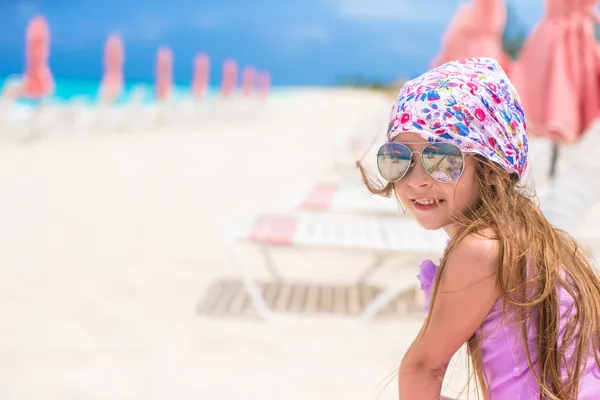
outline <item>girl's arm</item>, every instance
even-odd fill
[[[399,400],[440,400],[442,383],[447,367],[453,355],[479,328],[488,314],[497,298],[495,274],[498,262],[498,246],[496,241],[475,237],[467,237],[459,243],[449,256],[439,286],[435,303],[430,311],[430,322],[425,331],[425,324],[403,358],[399,371]]]

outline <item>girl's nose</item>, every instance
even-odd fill
[[[413,165],[408,172],[408,186],[415,188],[419,188],[431,186],[433,179],[429,173],[425,169],[421,161],[421,159],[416,153],[413,157]]]

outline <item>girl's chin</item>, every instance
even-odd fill
[[[421,227],[427,230],[436,230],[444,228],[452,224],[452,221],[445,216],[441,216],[436,213],[426,214],[422,212],[411,210],[410,209],[411,213]]]
[[[416,219],[420,226],[427,230],[437,230],[443,228],[446,224],[442,223],[444,222],[437,218],[426,218],[420,217],[415,215],[415,219]]]

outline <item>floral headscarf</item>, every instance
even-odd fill
[[[406,83],[403,87],[392,109],[387,138],[390,142],[399,134],[406,132],[414,132],[420,134],[424,139],[434,142],[450,142],[456,144],[467,154],[479,154],[521,177],[527,168],[527,159],[528,147],[525,117],[518,94],[498,62],[490,58],[469,58],[444,64]]]

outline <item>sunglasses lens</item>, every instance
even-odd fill
[[[433,178],[440,182],[447,183],[452,182],[458,179],[462,173],[464,166],[464,158],[461,149],[456,145],[449,143],[433,143],[426,146],[422,152],[423,165]]]
[[[389,182],[393,182],[403,177],[409,168],[410,167],[412,155],[410,149],[405,145],[398,143],[386,143],[379,149],[377,157],[377,166],[382,177]]]

